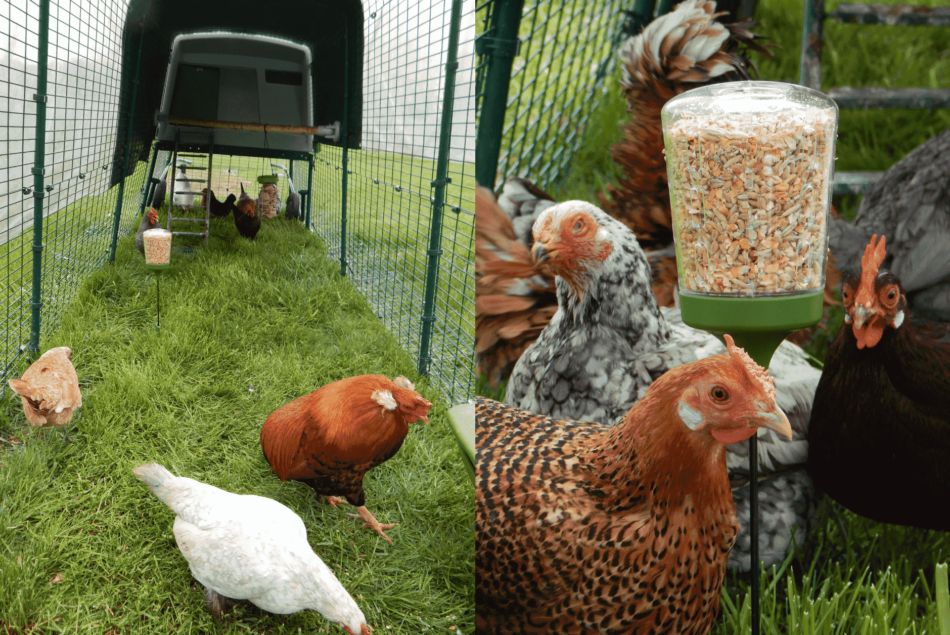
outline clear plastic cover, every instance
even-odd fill
[[[737,82],[693,89],[667,102],[662,114],[680,290],[684,293],[745,296],[797,294],[824,288],[827,245],[827,217],[831,201],[838,108],[832,100],[820,92],[796,85],[773,82]]]

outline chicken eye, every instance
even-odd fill
[[[891,303],[895,301],[896,301],[896,290],[892,289],[888,292],[888,293],[886,297],[888,302]]]
[[[847,287],[843,287],[842,292],[842,297],[844,301],[848,301],[850,298],[851,294],[851,290]]]
[[[582,220],[578,220],[575,224],[573,230],[575,234],[580,233],[584,226],[584,222]]]
[[[714,386],[711,390],[711,395],[714,400],[718,402],[722,402],[726,401],[729,397],[728,392],[723,388],[719,386]]]

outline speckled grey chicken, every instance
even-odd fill
[[[659,308],[650,287],[651,269],[631,230],[596,207],[577,200],[546,208],[535,223],[535,256],[556,279],[559,308],[551,322],[519,359],[509,380],[505,402],[509,405],[543,415],[612,424],[645,394],[652,382],[672,367],[724,352],[723,344],[711,334],[684,325],[678,309]],[[758,438],[760,475],[767,478],[760,483],[760,555],[767,566],[783,559],[795,528],[798,540],[808,531],[814,498],[811,480],[801,469],[807,460],[807,430],[812,398],[820,377],[800,348],[785,341],[776,352],[770,368],[778,395],[778,402],[788,416],[795,436],[788,442],[765,430]],[[738,518],[744,529],[749,524],[748,443],[729,445],[727,463],[735,491]],[[751,538],[743,529],[731,556],[730,567],[749,570]]]
[[[889,254],[881,266],[888,269],[900,279],[915,317],[950,323],[950,129],[930,139],[892,166],[863,198],[853,222],[849,224],[844,218],[833,218],[829,228],[829,244],[832,252],[839,261],[855,265],[860,262],[864,249],[872,235],[886,236]]]

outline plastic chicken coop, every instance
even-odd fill
[[[0,15],[0,117],[0,237],[4,285],[0,359],[5,377],[22,369],[88,276],[114,258],[118,240],[134,232],[157,184],[165,177],[168,197],[183,207],[200,207],[200,190],[208,185],[221,200],[243,185],[252,198],[261,190],[259,176],[276,183],[283,201],[292,182],[302,198],[302,221],[322,238],[328,256],[364,295],[379,317],[451,404],[466,400],[474,386],[474,9],[459,0],[306,0],[271,6],[241,2],[162,0],[103,0],[86,4],[67,0],[2,1]],[[206,237],[205,212],[198,209],[181,233]],[[192,239],[192,249],[209,248]]]

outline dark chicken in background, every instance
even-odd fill
[[[838,503],[858,514],[879,522],[950,531],[950,472],[947,461],[950,456],[950,339],[945,330],[932,325],[921,331],[909,313],[907,295],[898,276],[880,268],[886,257],[885,238],[873,236],[862,257],[860,273],[852,273],[842,285],[846,320],[828,351],[812,409],[808,469],[816,484]]]
[[[215,218],[222,218],[230,214],[235,207],[236,196],[232,193],[222,202],[218,200],[212,190],[211,197],[210,215]],[[201,189],[202,198],[201,202],[202,208],[207,206],[208,187]]]
[[[432,404],[416,392],[412,383],[403,376],[393,380],[381,375],[362,375],[330,383],[279,408],[268,417],[261,430],[260,441],[265,458],[282,481],[295,480],[305,483],[334,506],[344,502],[335,496],[345,496],[347,502],[357,508],[358,514],[349,516],[364,519],[364,528],[371,528],[392,545],[392,540],[383,532],[396,524],[381,524],[365,506],[363,478],[368,471],[393,457],[403,444],[410,424],[419,420],[428,423],[427,414]]]
[[[144,232],[151,229],[155,229],[160,227],[158,220],[158,211],[164,204],[166,192],[165,181],[161,180],[156,186],[153,192],[150,209],[143,215],[135,237],[135,246],[140,252],[144,254]]]
[[[234,213],[235,225],[240,235],[254,241],[261,225],[261,217],[257,212],[257,202],[246,194],[243,187],[243,183],[240,183],[241,195],[238,199],[234,207]]]
[[[891,167],[862,199],[853,223],[833,217],[829,226],[829,246],[840,262],[857,264],[872,234],[886,237],[889,252],[882,265],[900,278],[907,302],[916,317],[950,323],[950,130],[946,130],[928,140]]]
[[[532,633],[708,633],[717,616],[727,557],[739,531],[726,466],[726,444],[748,439],[761,426],[791,438],[790,424],[776,402],[770,377],[726,336],[730,352],[673,368],[654,382],[641,400],[612,428],[596,423],[552,419],[479,398],[476,402],[477,481],[476,486],[476,632],[485,634]]]

